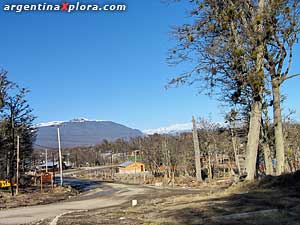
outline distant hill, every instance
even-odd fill
[[[61,139],[61,144],[63,148],[75,147],[80,146],[89,146],[101,143],[105,139],[111,141],[121,138],[127,140],[132,137],[142,136],[143,134],[141,131],[127,127],[123,125],[110,121],[89,120],[81,118],[65,122],[66,121],[57,121],[42,123],[36,125],[37,131],[37,137],[34,146],[36,148],[58,148],[57,133],[57,127],[61,128],[60,129]]]

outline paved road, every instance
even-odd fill
[[[3,210],[0,211],[0,224],[20,224],[29,223],[37,221],[44,219],[53,218],[53,224],[55,224],[56,217],[65,213],[80,210],[87,210],[107,207],[121,204],[127,202],[129,205],[133,196],[137,194],[141,194],[146,192],[146,188],[137,188],[132,186],[116,184],[97,184],[95,183],[90,191],[84,193],[74,200],[65,201],[46,205],[35,206],[18,208]]]

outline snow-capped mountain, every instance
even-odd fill
[[[65,122],[66,121],[50,121],[52,122],[47,122],[39,123],[35,125],[36,128],[41,127],[53,126],[57,126]]]
[[[53,126],[57,126],[63,124],[61,123],[72,122],[85,122],[92,121],[97,122],[101,122],[104,120],[91,120],[86,118],[80,117],[82,118],[76,118],[69,121],[58,121],[44,122],[36,124],[35,127]]]
[[[164,127],[159,127],[161,128],[143,130],[143,133],[149,135],[157,133],[158,134],[176,134],[186,132],[191,132],[193,127],[192,122],[188,122],[190,123],[183,123],[175,124]],[[218,127],[224,127],[226,126],[225,123],[215,122],[213,124]],[[197,123],[196,125],[198,129],[204,128],[200,125],[202,124]]]
[[[153,133],[162,134],[173,134],[178,133],[191,131],[192,129],[192,123],[191,122],[187,123],[175,124],[164,127],[153,129],[148,129],[143,131],[143,133],[148,134],[155,134]]]
[[[54,121],[50,122],[40,123],[35,126],[37,130],[37,135],[35,143],[35,148],[57,148],[57,127],[60,127],[61,143],[62,147],[65,148],[80,146],[89,146],[94,145],[100,143],[105,139],[111,141],[113,141],[120,138],[124,139],[128,139],[132,137],[142,136],[143,134],[141,131],[127,127],[121,124],[110,121],[91,120],[84,118],[81,118],[68,121]]]

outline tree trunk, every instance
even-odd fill
[[[201,167],[200,156],[200,150],[198,136],[196,124],[194,117],[193,115],[192,119],[193,127],[193,141],[194,145],[195,159],[196,174],[196,178],[201,181],[202,181]]]
[[[209,181],[212,181],[213,177],[212,170],[211,158],[211,154],[209,151],[208,156],[208,171]]]
[[[223,177],[227,176],[226,175],[226,170],[225,164],[224,160],[225,162],[224,158],[224,154],[222,154],[222,161],[223,173]]]
[[[270,148],[268,143],[264,142],[262,146],[264,154],[265,167],[265,171],[266,175],[273,175],[273,168],[272,164],[271,153]]]
[[[257,36],[256,40],[258,44],[256,49],[257,53],[256,64],[256,82],[252,84],[253,92],[253,102],[251,106],[250,123],[249,125],[248,138],[246,149],[246,167],[247,175],[246,180],[253,180],[255,176],[257,156],[258,150],[261,124],[262,108],[262,96],[264,85],[264,51],[263,34],[264,30],[263,23],[263,17],[265,0],[259,0],[258,5],[258,9],[257,18],[260,18],[259,21],[256,21],[255,30],[257,32]]]
[[[264,122],[262,118],[262,126],[261,131],[262,135],[262,141],[261,143],[264,155],[265,169],[266,176],[267,175],[273,175],[273,169],[271,153],[269,142],[268,130],[269,124],[268,120],[267,119],[268,117],[267,112],[268,112],[266,108],[264,112],[265,113],[266,119]]]
[[[218,155],[219,154],[215,153],[215,168],[217,168],[216,177],[219,178],[220,178],[220,171],[219,160]]]
[[[280,99],[280,90],[279,83],[276,79],[272,79],[273,102],[273,106],[274,126],[275,140],[276,160],[277,161],[276,168],[276,175],[281,175],[283,172],[284,174],[285,162],[284,141],[283,135],[282,120],[281,110]]]
[[[230,127],[231,135],[232,143],[234,152],[235,162],[236,165],[238,170],[238,172],[239,176],[241,172],[239,171],[241,171],[240,166],[238,155],[237,140],[237,138],[235,134],[234,135],[234,130],[232,129],[235,129],[231,126],[233,126],[232,121]]]
[[[246,179],[249,180],[253,180],[255,176],[256,166],[257,156],[259,143],[260,129],[261,123],[262,105],[261,101],[255,101],[252,105],[251,110],[250,121],[248,135],[248,139],[246,147],[246,167],[247,175]]]
[[[10,169],[9,152],[6,152],[6,162],[5,160],[6,164],[6,178],[8,178],[9,177]]]

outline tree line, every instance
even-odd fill
[[[22,175],[31,167],[33,148],[33,143],[35,136],[35,130],[33,126],[34,117],[32,108],[29,105],[26,97],[28,90],[9,80],[7,75],[7,71],[0,71],[0,179],[8,179],[15,184],[16,180],[17,148],[18,146],[19,148],[19,159],[20,175]],[[19,146],[17,145],[17,139],[19,139]]]
[[[293,49],[299,38],[300,28],[300,4],[299,0],[240,0],[236,1],[228,0],[188,0],[190,18],[187,23],[172,28],[172,36],[176,43],[174,48],[170,49],[168,59],[169,65],[176,65],[183,64],[187,72],[180,74],[169,81],[168,86],[193,85],[200,87],[199,92],[205,93],[209,95],[215,94],[227,107],[231,108],[230,112],[232,120],[237,116],[247,124],[246,161],[247,180],[251,180],[255,178],[258,155],[263,153],[265,162],[268,168],[268,173],[279,175],[285,172],[287,152],[283,131],[283,122],[281,108],[283,97],[280,90],[283,83],[292,78],[300,75],[290,73],[293,57]],[[270,169],[274,158],[277,165],[275,171]],[[274,146],[275,153],[274,157],[270,153],[270,145]],[[271,120],[268,111],[272,111],[273,117]],[[268,131],[272,126],[272,133]]]
[[[192,132],[186,132],[175,134],[157,134],[147,135],[126,140],[119,139],[115,141],[109,141],[105,140],[100,144],[93,146],[64,149],[65,161],[69,160],[75,167],[86,166],[116,165],[127,160],[133,160],[132,154],[135,150],[139,150],[140,154],[137,161],[142,161],[146,165],[146,170],[153,174],[159,176],[164,175],[171,177],[173,172],[175,176],[195,177],[199,178],[196,173],[197,171],[195,158],[194,141],[194,137]],[[201,118],[195,121],[200,154],[199,158],[201,175],[202,180],[207,178],[210,180],[215,178],[226,177],[234,175],[241,175],[245,166],[244,159],[246,150],[248,125],[244,123],[235,123],[234,126],[227,115],[226,119],[227,123],[221,125],[204,118]],[[286,159],[287,163],[286,168],[286,172],[293,172],[300,169],[299,151],[300,145],[300,139],[298,138],[300,131],[300,124],[294,121],[289,116],[285,118],[283,125],[284,141],[287,150]],[[266,164],[263,151],[259,151],[258,158],[258,162],[256,166],[256,175],[268,175],[269,172]],[[276,148],[273,138],[268,145],[270,157],[273,159],[276,153]],[[268,128],[268,132],[272,133],[274,132],[274,126],[272,123]],[[275,169],[275,165],[272,161],[270,165],[272,171]],[[265,142],[260,142],[260,148],[263,148]]]

